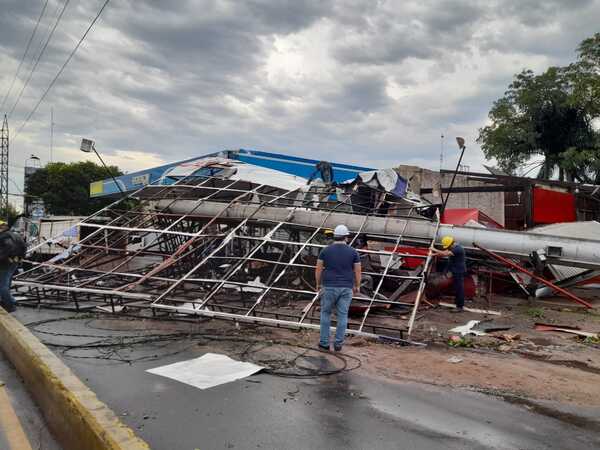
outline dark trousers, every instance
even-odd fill
[[[455,304],[457,308],[463,308],[465,300],[464,297],[464,273],[452,273],[452,277],[454,290],[455,294]]]
[[[12,295],[10,291],[11,288],[12,278],[18,267],[17,264],[12,263],[0,270],[0,305],[8,307],[14,307],[16,304],[16,302]]]

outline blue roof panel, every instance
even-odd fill
[[[315,174],[315,165],[320,161],[283,154],[244,149],[228,150],[211,153],[205,155],[152,168],[143,170],[117,177],[117,181],[123,191],[130,192],[139,189],[145,185],[153,183],[160,179],[166,171],[180,164],[203,158],[219,156],[237,160],[309,179],[313,174],[316,178],[320,178],[319,174]],[[340,182],[355,178],[357,174],[364,171],[374,170],[371,168],[331,162],[333,167],[334,181]],[[95,182],[90,184],[90,197],[103,197],[118,194],[119,190],[111,178]]]

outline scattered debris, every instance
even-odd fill
[[[463,360],[464,359],[455,356],[451,356],[447,361],[447,362],[455,364],[457,363],[461,363]]]
[[[495,259],[505,265],[511,268],[519,271],[544,284],[552,289],[556,292],[590,309],[594,308],[591,304],[551,282],[537,275],[508,259],[482,247],[473,242],[474,247]]]
[[[482,326],[482,330],[486,333],[490,333],[502,331],[507,331],[511,329],[513,327],[510,325],[491,325],[483,327]]]
[[[485,332],[473,329],[476,325],[480,323],[480,321],[474,320],[470,320],[468,323],[462,326],[456,327],[449,330],[450,332],[459,333],[462,337],[470,334],[477,336],[482,336],[487,334]]]
[[[476,328],[477,330],[482,331],[486,333],[490,333],[502,331],[507,331],[514,327],[513,325],[504,323],[495,323],[493,318],[489,318],[480,321]]]
[[[520,335],[518,334],[503,334],[495,337],[499,339],[510,343],[511,342],[515,341],[520,340]]]
[[[584,337],[596,338],[600,337],[598,333],[589,332],[580,330],[578,327],[574,327],[562,325],[556,325],[540,323],[536,323],[534,327],[536,331],[550,331],[563,332],[573,334]]]

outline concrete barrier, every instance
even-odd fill
[[[66,450],[148,450],[149,446],[128,427],[124,425],[112,411],[96,397],[95,393],[85,386],[61,360],[35,337],[27,328],[0,308],[0,348],[17,370],[33,398],[39,407],[50,429],[57,440]]]

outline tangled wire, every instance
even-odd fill
[[[287,378],[312,378],[337,374],[359,368],[361,364],[361,360],[348,354],[334,353],[323,353],[312,347],[283,340],[262,339],[243,335],[232,335],[232,329],[213,329],[201,331],[149,332],[147,328],[130,328],[125,329],[105,327],[96,324],[100,317],[91,314],[70,316],[41,320],[26,324],[34,333],[54,337],[51,341],[42,341],[45,345],[57,349],[65,357],[83,359],[105,360],[120,363],[133,364],[137,362],[156,360],[182,353],[199,346],[224,344],[230,346],[229,353],[233,353],[240,360],[254,363],[264,367],[264,373]],[[87,332],[80,333],[49,330],[45,325],[68,321],[72,323],[82,321],[85,329],[116,333],[127,332],[128,334],[106,336],[102,334]],[[137,319],[152,320],[152,318],[140,316],[101,317],[103,321],[131,322]],[[169,349],[173,346],[177,346],[173,351]],[[73,343],[73,338],[79,342]]]

